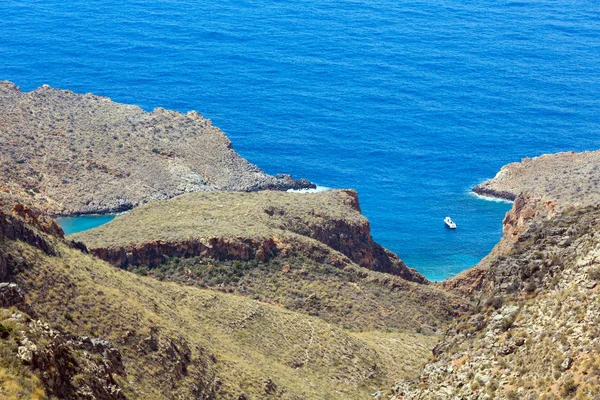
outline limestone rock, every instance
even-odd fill
[[[7,308],[13,306],[20,305],[24,303],[24,295],[22,291],[18,285],[14,283],[2,282],[0,285],[0,308]]]

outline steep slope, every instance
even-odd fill
[[[444,283],[443,287],[469,296],[476,305],[456,321],[433,351],[433,357],[416,380],[398,382],[395,399],[519,399],[598,398],[600,394],[600,345],[598,328],[600,264],[600,209],[595,178],[597,174],[597,152],[580,154],[566,153],[545,156],[504,167],[495,179],[483,185],[488,195],[515,198],[513,207],[504,220],[504,235],[500,243],[478,266]]]
[[[11,299],[1,304],[0,350],[2,354],[1,375],[15,378],[3,380],[0,393],[23,393],[41,398],[43,392],[63,398],[127,398],[154,399],[173,398],[290,399],[339,399],[365,398],[395,376],[411,375],[422,361],[435,338],[417,334],[369,332],[353,335],[317,318],[288,311],[241,297],[164,282],[123,271],[87,254],[62,239],[60,232],[49,235],[41,227],[52,227],[29,212],[27,223],[17,207],[14,214],[0,213],[0,256],[3,266],[2,280],[15,283],[1,288],[2,299]],[[22,386],[28,382],[34,383],[28,393]],[[393,358],[397,355],[403,356],[403,364]]]
[[[598,281],[600,273],[600,208],[591,206],[586,208],[570,208],[547,220],[534,223],[514,244],[507,255],[495,258],[478,294],[478,305],[456,322],[433,351],[434,357],[423,371],[419,380],[408,384],[404,382],[397,387],[397,398],[424,399],[441,399],[458,397],[464,399],[483,399],[487,398],[508,399],[595,398],[600,395],[600,346]]]
[[[71,236],[76,240],[84,242],[93,253],[117,266],[165,280],[238,294],[324,318],[328,321],[354,330],[391,329],[431,332],[444,327],[447,321],[467,307],[462,299],[431,285],[415,271],[408,268],[393,254],[372,241],[368,220],[360,213],[356,191],[329,191],[311,194],[272,192],[243,193],[221,192],[187,194],[169,200],[150,203],[134,210],[101,227]]]
[[[81,95],[44,86],[32,92],[21,92],[13,83],[0,81],[0,191],[12,194],[14,198],[53,214],[99,213],[125,210],[154,199],[166,199],[182,193],[217,189],[240,190],[281,189],[315,187],[306,180],[295,181],[288,175],[269,176],[239,156],[232,148],[231,143],[221,131],[196,112],[184,114],[159,108],[149,113],[136,106],[113,103],[110,99],[89,94]]]

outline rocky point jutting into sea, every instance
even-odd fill
[[[218,190],[252,191],[267,189],[285,190],[316,187],[305,179],[295,180],[288,175],[270,176],[238,155],[233,149],[230,140],[207,119],[192,110],[186,114],[160,108],[147,112],[136,106],[116,103],[107,98],[88,94],[78,94],[45,86],[30,92],[23,92],[11,82],[3,81],[0,85],[0,191],[54,215],[102,213],[123,211],[155,199],[164,199],[188,192]]]

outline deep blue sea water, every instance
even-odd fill
[[[501,220],[510,205],[484,201],[469,195],[471,186],[494,175],[503,164],[548,152],[600,148],[600,2],[584,0],[487,1],[476,0],[241,0],[196,2],[179,0],[3,0],[0,4],[0,79],[10,79],[28,91],[45,84],[84,93],[91,92],[150,110],[158,106],[185,111],[196,109],[225,131],[240,154],[270,173],[287,172],[328,187],[357,188],[364,214],[371,220],[374,238],[431,279],[442,279],[473,265],[491,249],[501,236]],[[441,221],[448,214],[460,225],[456,232],[447,230]]]

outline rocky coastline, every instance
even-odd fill
[[[393,399],[515,399],[598,398],[600,394],[600,349],[596,322],[598,281],[600,277],[598,192],[596,184],[598,177],[598,152],[570,153],[542,156],[507,165],[493,179],[478,186],[473,191],[479,194],[514,200],[513,206],[504,219],[503,238],[487,257],[476,266],[441,284],[444,288],[469,298],[474,306],[455,321],[432,352],[432,357],[416,380],[398,382]]]
[[[557,201],[562,205],[582,204],[594,204],[600,201],[600,192],[596,189],[600,183],[600,151],[589,151],[580,153],[570,152],[564,152],[553,154],[546,154],[532,158],[525,158],[520,162],[511,163],[501,168],[495,177],[476,186],[471,190],[475,193],[484,196],[513,201],[522,193],[541,199]]]
[[[315,188],[314,184],[304,179],[295,180],[287,174],[269,175],[237,154],[228,138],[207,119],[192,110],[186,114],[160,108],[147,112],[136,106],[116,103],[105,97],[50,88],[46,85],[32,92],[23,92],[13,83],[4,80],[0,85],[0,163],[5,167],[0,169],[0,192],[16,201],[34,206],[49,215],[58,216],[113,213],[125,211],[152,200],[170,198],[187,192],[220,190],[247,191]]]
[[[503,222],[503,237],[491,253],[473,268],[443,282],[432,284],[372,239],[369,221],[362,215],[356,191],[336,190],[311,194],[288,193],[283,190],[315,187],[312,183],[285,175],[269,176],[239,156],[223,133],[194,111],[186,114],[159,109],[149,112],[90,94],[81,95],[45,87],[25,94],[10,82],[0,82],[0,311],[0,351],[7,361],[0,369],[14,398],[44,398],[48,396],[89,399],[166,398],[296,399],[300,398],[457,399],[515,399],[598,398],[600,394],[600,331],[598,327],[600,268],[600,151],[544,155],[505,166],[490,180],[474,187],[473,193],[514,202]],[[107,224],[68,238],[50,216],[130,211]]]

